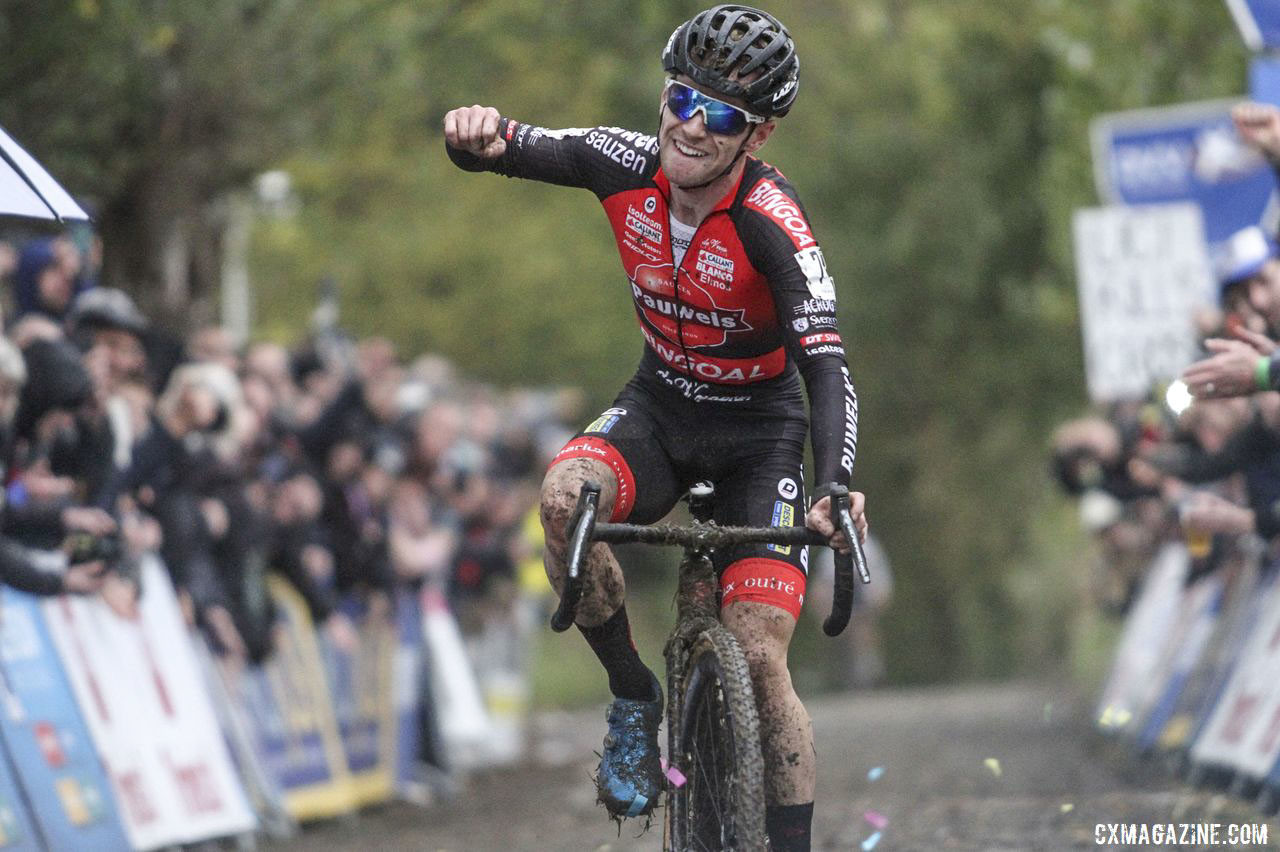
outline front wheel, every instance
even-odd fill
[[[734,636],[719,625],[699,634],[686,658],[682,692],[671,699],[680,701],[678,718],[672,720],[671,751],[676,766],[688,780],[682,786],[673,788],[670,795],[672,848],[678,852],[720,852],[724,850],[756,850],[765,849],[763,766],[757,713],[746,660]]]

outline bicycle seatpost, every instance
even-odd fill
[[[713,509],[714,486],[709,482],[701,481],[694,484],[688,492],[688,500],[691,514],[697,521],[705,523],[711,520]]]
[[[832,611],[823,624],[824,633],[829,636],[837,636],[846,628],[852,612],[855,570],[863,584],[870,583],[870,576],[864,552],[851,516],[851,499],[847,487],[839,486],[830,491],[832,520],[836,527],[843,532],[850,543],[850,550],[848,554],[835,553],[835,567]]]
[[[576,609],[582,593],[582,566],[589,548],[596,521],[601,488],[599,484],[589,481],[583,483],[575,510],[568,525],[570,536],[568,544],[566,577],[559,605],[550,622],[552,629],[557,632],[564,632],[573,624],[576,616]]]

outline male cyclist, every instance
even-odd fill
[[[792,526],[798,517],[844,550],[849,544],[829,522],[830,489],[850,482],[856,447],[857,403],[836,324],[834,285],[795,191],[779,171],[754,157],[796,98],[799,65],[787,28],[769,13],[743,6],[719,5],[678,26],[663,50],[665,81],[657,137],[611,127],[551,130],[518,122],[480,105],[452,110],[443,119],[449,157],[462,168],[591,189],[610,219],[646,346],[637,372],[610,407],[559,452],[546,476],[541,494],[549,578],[559,592],[563,586],[566,527],[584,481],[601,483],[600,513],[614,521],[651,522],[663,517],[692,483],[705,479],[717,485],[717,523]],[[791,683],[785,656],[804,597],[807,548],[746,545],[717,551],[723,622],[740,641],[749,664],[760,715],[766,771],[767,828],[774,849],[808,849],[815,783],[815,758],[810,720]],[[601,800],[616,817],[649,813],[661,789],[656,733],[662,713],[662,689],[630,641],[621,568],[607,546],[597,543],[591,552],[576,622],[608,673],[613,695],[598,783]],[[806,512],[802,464],[807,425],[801,377],[809,397],[818,498]],[[864,537],[863,494],[852,495],[854,519]]]

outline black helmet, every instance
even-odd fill
[[[705,10],[681,25],[671,34],[663,53],[663,67],[670,74],[680,73],[725,96],[742,98],[753,112],[769,117],[784,116],[794,103],[798,88],[798,59],[794,43],[785,27],[775,17],[761,10],[741,5],[725,4]],[[745,78],[755,73],[760,75],[744,85],[730,77]]]

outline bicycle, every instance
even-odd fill
[[[764,822],[764,772],[757,713],[747,663],[736,639],[719,621],[719,583],[710,556],[714,547],[748,542],[827,546],[824,537],[803,527],[719,527],[711,521],[713,486],[698,482],[686,496],[694,521],[688,528],[666,523],[644,526],[596,522],[600,487],[588,481],[583,487],[569,527],[568,573],[559,606],[550,623],[558,633],[571,627],[582,590],[581,567],[591,542],[681,545],[684,549],[678,575],[677,620],[664,648],[667,671],[667,725],[669,765],[683,775],[684,783],[668,769],[664,850],[764,850],[767,846]],[[852,544],[849,555],[837,554],[833,610],[822,626],[828,636],[838,636],[848,623],[852,608],[855,570],[864,584],[871,580],[850,512],[849,491],[841,488],[831,495],[833,519]]]

